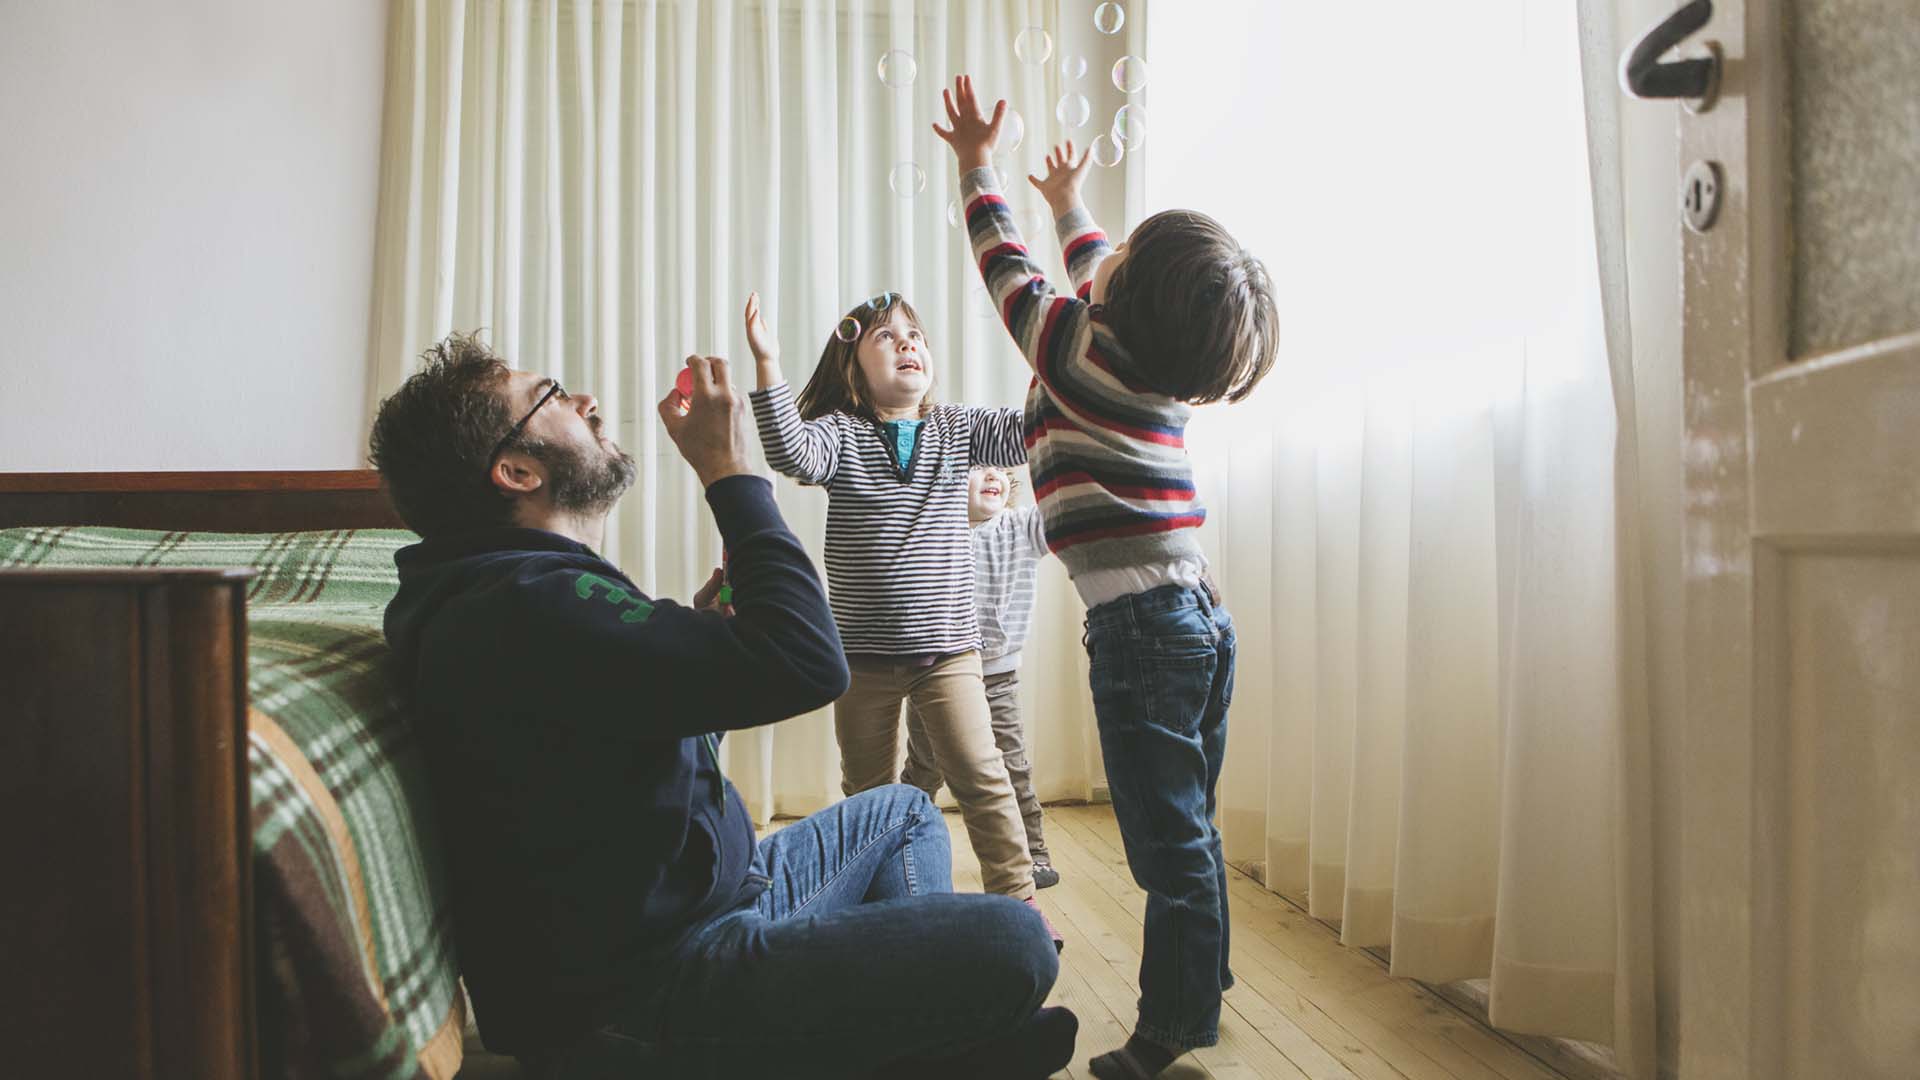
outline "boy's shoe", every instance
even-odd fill
[[[1037,901],[1036,897],[1026,897],[1023,902],[1039,914],[1058,953],[1064,951],[1064,938],[1047,918]]]
[[[1033,879],[1037,889],[1045,889],[1058,884],[1060,880],[1060,874],[1050,863],[1037,861],[1033,864]]]

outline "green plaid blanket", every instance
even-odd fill
[[[0,567],[252,567],[258,571],[249,590],[249,747],[256,920],[261,932],[257,984],[264,1076],[449,1077],[459,1068],[463,1014],[442,863],[424,765],[391,692],[381,615],[398,585],[393,552],[417,538],[398,530],[255,534],[217,534],[79,527],[0,529]]]

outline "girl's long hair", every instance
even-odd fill
[[[860,334],[852,341],[844,341],[836,334],[830,335],[815,370],[795,403],[803,420],[811,420],[839,411],[873,420],[878,420],[870,389],[857,361],[857,346],[879,326],[887,322],[896,308],[903,312],[910,323],[924,332],[924,328],[912,306],[898,293],[885,293],[853,308],[846,317],[860,323]],[[935,403],[930,379],[928,392],[920,402],[920,415],[925,418]]]

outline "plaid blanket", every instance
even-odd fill
[[[390,691],[381,623],[384,606],[398,587],[393,552],[417,538],[404,531],[346,531],[268,534],[212,534],[81,527],[0,529],[0,566],[79,567],[255,567],[249,595],[249,747],[256,921],[259,931],[257,995],[263,1075],[292,1077],[447,1078],[459,1070],[464,1012],[426,770]]]

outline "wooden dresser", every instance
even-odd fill
[[[0,904],[0,954],[7,969],[0,1023],[8,1069],[23,1075],[227,1080],[255,1075],[246,739],[246,585],[252,571],[153,569],[46,571],[0,569],[0,836],[5,836]]]

